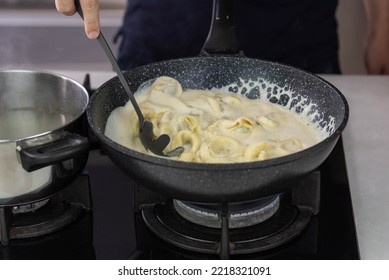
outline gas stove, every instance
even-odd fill
[[[344,159],[341,139],[330,156],[317,170],[310,174],[294,187],[292,191],[246,203],[231,204],[226,211],[227,215],[223,215],[223,205],[208,205],[188,203],[161,197],[134,183],[135,199],[135,221],[137,248],[129,257],[135,259],[324,259],[359,259],[359,255],[353,214]],[[226,216],[228,221],[222,226]]]
[[[91,134],[91,147],[88,162],[82,175],[57,195],[41,202],[9,207],[0,207],[0,257],[4,259],[265,259],[360,259],[349,186],[341,138],[331,154],[320,167],[287,192],[264,198],[258,198],[249,202],[229,204],[199,204],[162,196],[135,182],[110,161]],[[88,75],[83,85],[89,87]]]
[[[179,201],[159,195],[136,183],[116,167],[102,151],[95,147],[91,152],[84,173],[61,193],[31,210],[32,205],[24,205],[19,207],[1,208],[1,212],[8,224],[13,224],[7,239],[0,247],[0,256],[4,259],[220,259],[359,259],[359,254],[352,207],[341,139],[327,160],[290,192],[248,203],[230,205],[226,211],[228,227],[221,225],[217,215],[223,216],[223,205],[206,205]],[[62,220],[68,220],[67,224],[51,230],[51,224],[56,224],[55,218]],[[265,216],[257,217],[255,213],[265,211]],[[44,217],[54,218],[54,221],[44,222]],[[69,211],[76,215],[72,218],[66,218]],[[38,234],[31,233],[27,229],[40,230]],[[50,224],[42,229],[41,224]],[[195,218],[202,212],[199,219]],[[208,219],[203,218],[204,212]]]
[[[24,204],[0,207],[0,259],[91,259],[95,258],[95,254],[93,244],[93,220],[89,179],[88,174],[82,174],[61,192],[52,197]]]
[[[227,237],[223,235],[220,225],[215,225],[212,216],[222,213],[222,206],[187,203],[162,196],[138,184],[115,167],[105,155],[97,150],[92,153],[94,157],[86,167],[92,179],[92,195],[94,192],[95,234],[95,246],[97,259],[217,259],[221,258],[246,259],[359,259],[358,245],[341,138],[330,156],[318,169],[307,177],[291,192],[268,198],[265,205],[274,204],[279,206],[267,211],[270,218],[240,227],[229,226]],[[192,213],[205,212],[211,217],[209,226],[201,215],[201,224],[190,218]],[[255,212],[255,202],[249,203],[250,212]],[[234,215],[231,211],[238,211],[235,204],[227,212]],[[216,212],[210,214],[209,209]]]

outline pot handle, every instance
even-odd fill
[[[236,28],[234,20],[234,11],[235,13],[234,4],[235,6],[234,0],[213,0],[213,5],[212,20],[209,33],[202,49],[199,56],[205,56],[215,54],[225,54],[234,55],[238,54],[241,50],[236,34]]]
[[[89,151],[89,144],[88,139],[84,137],[77,134],[71,133],[64,133],[60,138],[50,142],[36,146],[23,148],[19,146],[17,148],[19,155],[20,161],[22,166],[27,172],[31,172],[44,167],[77,157],[79,155]]]

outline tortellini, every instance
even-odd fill
[[[185,147],[186,151],[189,152],[196,153],[199,149],[201,144],[201,140],[198,134],[192,131],[187,130],[183,130],[179,132],[178,132],[172,140],[171,144],[173,148],[176,148],[181,146]]]
[[[215,137],[209,144],[209,150],[212,156],[216,157],[217,158],[235,158],[239,156],[241,156],[241,146],[240,142],[230,137],[220,136],[219,137]]]
[[[145,118],[153,122],[155,135],[168,134],[171,140],[166,150],[170,150],[180,146],[184,147],[184,152],[174,159],[185,161],[204,163],[228,163],[254,161],[259,161],[287,155],[299,151],[315,144],[322,140],[322,133],[305,118],[280,106],[264,100],[254,100],[238,94],[213,90],[196,90],[192,89],[184,90],[178,81],[170,77],[158,77],[151,85],[142,87],[135,95]],[[137,116],[130,102],[123,107],[114,110],[108,120],[105,133],[110,138],[129,148],[153,155],[142,146],[139,137],[139,128]]]
[[[229,131],[229,133],[235,132],[244,135],[249,133],[254,129],[255,123],[249,119],[245,117],[241,117],[233,121],[228,120],[224,120],[220,123],[220,127]]]
[[[261,142],[257,143],[251,144],[247,146],[244,152],[244,156],[248,161],[259,160],[265,160],[269,158],[269,153],[267,153],[275,148],[271,145],[263,142]]]

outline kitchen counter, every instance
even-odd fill
[[[92,40],[88,40],[85,35],[82,20],[77,14],[69,17],[64,16],[53,9],[0,9],[0,67],[6,69],[25,69],[27,68],[80,70],[93,69],[96,71],[109,71],[112,69],[109,61],[98,43]],[[107,41],[114,53],[116,54],[119,44],[114,44],[113,40],[121,25],[124,9],[102,9],[100,12],[102,30]],[[53,0],[50,4],[54,5]]]
[[[361,259],[389,259],[389,170],[389,127],[387,123],[389,116],[389,76],[325,76],[323,77],[336,86],[345,96],[349,103],[350,109],[350,117],[349,122],[343,134],[343,142],[356,225]]]
[[[322,77],[335,85],[345,96],[349,103],[350,109],[350,118],[346,128],[343,133],[343,142],[351,194],[355,218],[360,253],[361,259],[389,259],[389,206],[388,202],[389,196],[389,127],[386,123],[389,118],[389,76],[371,76],[325,75]],[[115,75],[113,72],[91,72],[91,81],[92,87],[97,87]],[[55,72],[82,82],[86,72],[63,71]]]

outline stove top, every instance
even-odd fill
[[[172,214],[166,210],[174,204],[164,203],[170,200],[136,184],[129,178],[111,164],[104,154],[96,153],[96,157],[87,167],[89,173],[96,183],[92,182],[94,198],[94,210],[96,217],[94,224],[95,234],[95,246],[97,258],[109,259],[217,259],[221,257],[220,253],[208,252],[204,249],[193,249],[201,245],[194,243],[193,248],[175,245],[174,241],[181,235],[185,235],[185,229],[176,236],[166,238],[157,234],[161,229],[153,229],[149,223],[153,223],[155,218],[149,214],[153,212],[158,212],[164,224],[174,223],[178,221],[164,218]],[[351,200],[341,138],[331,154],[318,170],[312,173],[308,181],[320,180],[320,188],[310,192],[318,192],[317,196],[309,201],[303,196],[292,198],[298,201],[294,204],[301,204],[301,200],[309,204],[310,210],[308,223],[299,230],[298,235],[294,233],[278,246],[272,246],[261,240],[268,247],[258,252],[244,252],[229,257],[234,259],[359,259],[359,253]],[[231,230],[232,241],[241,235],[246,235],[251,231],[267,231],[262,227],[254,225],[246,229]],[[211,241],[217,244],[221,241],[220,233],[215,233],[215,229],[205,229],[206,233],[210,235]],[[280,210],[290,216],[294,216],[293,210],[287,207]],[[189,227],[195,231],[203,229],[203,225],[197,225]],[[284,194],[281,200],[290,199],[289,194]],[[105,161],[96,165],[97,159]],[[305,187],[309,190],[311,183],[307,183]],[[266,225],[271,225],[272,221],[265,221]],[[191,236],[193,240],[202,238]],[[178,220],[183,219],[178,215]]]
[[[204,242],[190,246],[176,246],[172,240],[176,240],[175,236],[170,240],[156,233],[150,225],[155,217],[148,214],[158,212],[162,221],[169,225],[185,218],[176,213],[176,219],[170,220],[171,212],[168,208],[174,207],[173,201],[150,191],[136,184],[113,164],[103,152],[96,148],[91,151],[85,171],[75,182],[66,188],[61,196],[65,202],[83,206],[76,220],[63,228],[42,236],[23,238],[13,238],[8,245],[0,245],[0,258],[5,259],[212,259],[224,258],[241,259],[359,259],[358,245],[341,138],[331,154],[318,170],[311,174],[305,187],[307,191],[318,194],[308,199],[303,195],[291,196],[287,193],[280,195],[281,202],[273,217],[261,223],[250,225],[246,228],[231,229],[227,244],[227,250],[242,250],[236,254],[224,255],[217,251],[208,251],[207,246],[219,246],[222,241],[219,228],[193,225],[191,221],[184,221],[184,224],[192,224],[190,228],[177,233],[184,236],[188,231],[201,232],[200,238],[192,235],[191,239],[200,239],[204,236],[211,239],[211,243],[204,247]],[[242,247],[242,238],[253,233],[268,236],[268,228],[278,227],[272,222],[279,216],[288,223],[288,217],[296,217],[296,207],[284,206],[282,200],[294,200],[294,205],[308,205],[309,211],[303,213],[301,228],[297,232],[285,233],[282,238],[286,239],[275,246],[278,241],[273,237],[269,239],[257,238],[255,242],[262,244],[263,249],[251,251],[250,247]],[[320,181],[319,188],[309,188],[314,180]],[[298,207],[297,212],[302,210]]]
[[[48,199],[30,204],[24,204],[19,206],[5,207],[0,207],[0,241],[0,259],[20,259],[24,260],[35,259],[43,260],[50,259],[58,259],[62,260],[75,259],[92,259],[96,258],[93,243],[93,216],[91,208],[89,177],[87,174],[82,174],[62,192]]]
[[[206,254],[202,251],[175,244],[176,235],[169,239],[158,234],[159,228],[155,229],[150,224],[155,217],[154,213],[159,212],[163,218],[165,209],[171,207],[172,201],[136,184],[116,167],[110,161],[105,155],[98,150],[98,145],[94,145],[97,150],[92,151],[92,158],[86,168],[91,175],[95,217],[94,226],[96,257],[103,259],[199,259],[227,257],[217,253]],[[304,196],[304,191],[299,195],[289,198],[295,194],[282,194],[282,200],[292,199],[294,203],[293,209],[282,207],[276,211],[292,212],[296,210],[296,204],[299,211],[307,205],[309,209],[309,221],[297,234],[279,246],[258,252],[228,256],[233,258],[288,259],[359,259],[358,243],[342,142],[341,137],[328,159],[314,172],[310,176],[306,190],[314,194],[310,199]],[[220,243],[227,242],[221,237],[220,231],[210,237]],[[313,192],[309,188],[312,181],[318,180],[319,184]],[[177,211],[169,211],[166,216],[175,215]],[[84,83],[88,89],[89,81],[88,75]],[[257,227],[253,231],[260,230],[260,226],[255,225],[250,228]],[[240,233],[246,234],[244,229],[239,229]],[[231,235],[237,234],[231,229]],[[185,235],[180,231],[177,235]],[[194,228],[192,223],[189,228]],[[189,237],[193,239],[198,237]]]
[[[72,219],[64,226],[52,231],[48,225],[43,230],[43,235],[23,237],[19,226],[37,219],[32,213],[39,213],[48,206],[46,204],[27,214],[26,218],[12,222],[16,230],[10,231],[11,235],[5,237],[11,241],[0,244],[0,258],[5,259],[173,259],[216,259],[220,258],[249,259],[360,259],[348,180],[342,143],[340,139],[329,157],[318,169],[302,181],[300,185],[291,192],[279,194],[276,199],[270,198],[270,202],[278,207],[270,207],[270,214],[261,223],[251,223],[250,218],[246,219],[246,227],[235,226],[227,213],[231,214],[232,208],[220,206],[222,221],[231,227],[215,224],[200,224],[188,217],[193,215],[189,212],[203,211],[202,206],[183,203],[159,195],[137,184],[117,167],[110,160],[99,148],[98,143],[91,137],[91,149],[84,173],[58,196],[61,203],[67,203],[59,209],[72,209],[77,212],[76,218]],[[10,209],[0,209],[0,215],[6,216]],[[283,230],[291,225],[294,231]],[[84,84],[89,84],[89,76],[87,76]],[[259,248],[251,249],[254,242]],[[179,230],[172,227],[177,222]],[[0,232],[0,236],[4,238],[6,234]],[[274,234],[274,230],[283,234]],[[165,230],[167,235],[161,234]],[[0,223],[0,229],[4,228]]]

